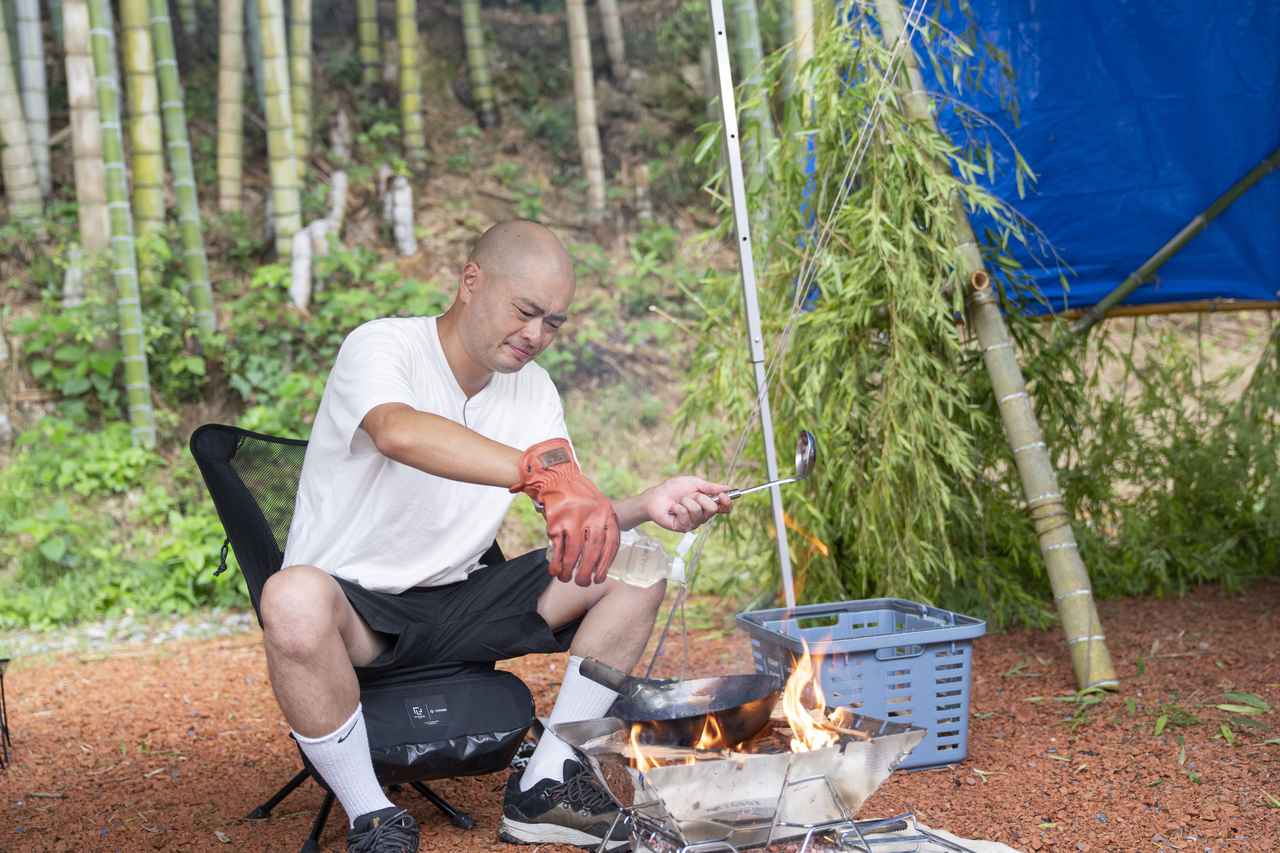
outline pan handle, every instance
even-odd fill
[[[587,678],[620,693],[624,692],[629,678],[626,673],[592,658],[584,658],[580,665],[580,673]]]

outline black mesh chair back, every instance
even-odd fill
[[[208,424],[197,429],[191,437],[190,448],[204,478],[218,514],[246,581],[253,607],[261,622],[260,595],[267,578],[281,568],[306,448],[306,441],[266,435],[220,424]]]

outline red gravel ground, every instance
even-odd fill
[[[1071,701],[1073,682],[1059,632],[1021,631],[977,640],[969,758],[957,767],[897,774],[867,803],[859,817],[881,817],[912,808],[925,823],[967,837],[999,840],[1023,850],[1280,850],[1280,628],[1280,584],[1273,581],[1233,598],[1208,588],[1179,601],[1105,601],[1100,609],[1123,686],[1121,693],[1085,709]],[[0,773],[0,849],[17,851],[298,850],[321,795],[311,782],[283,803],[269,822],[248,822],[242,817],[297,770],[298,758],[268,687],[259,635],[121,649],[107,656],[75,656],[15,662],[5,681],[15,749],[12,764]],[[423,850],[514,850],[496,841],[504,774],[437,783],[441,793],[477,818],[472,831],[456,831],[416,794],[399,795],[424,827]],[[745,638],[735,632],[691,634],[692,675],[751,670]],[[510,665],[536,693],[540,714],[548,711],[564,666],[564,657],[529,658]],[[1271,708],[1253,716],[1219,709],[1228,690],[1256,694]],[[324,851],[344,851],[341,811],[337,808],[321,841]]]

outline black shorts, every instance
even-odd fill
[[[355,668],[360,676],[377,676],[398,668],[428,664],[483,663],[518,657],[532,653],[551,653],[567,651],[581,620],[576,620],[554,631],[536,611],[538,597],[554,578],[548,573],[544,550],[537,550],[511,560],[474,570],[465,580],[441,586],[413,587],[400,594],[372,591],[340,578],[335,578],[358,614],[374,631],[386,635],[391,645],[366,666]]]

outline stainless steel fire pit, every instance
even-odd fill
[[[637,757],[627,724],[612,718],[558,725],[555,733],[585,753],[593,769],[622,805],[622,819],[630,822],[635,848],[659,851],[738,851],[804,837],[806,847],[817,832],[832,832],[838,837],[857,837],[857,825],[853,819],[865,800],[885,781],[896,766],[926,735],[923,729],[860,716],[847,726],[860,735],[842,735],[834,746],[803,752],[775,751],[758,752],[708,751],[641,744],[642,754],[664,763],[641,772],[631,765]]]

